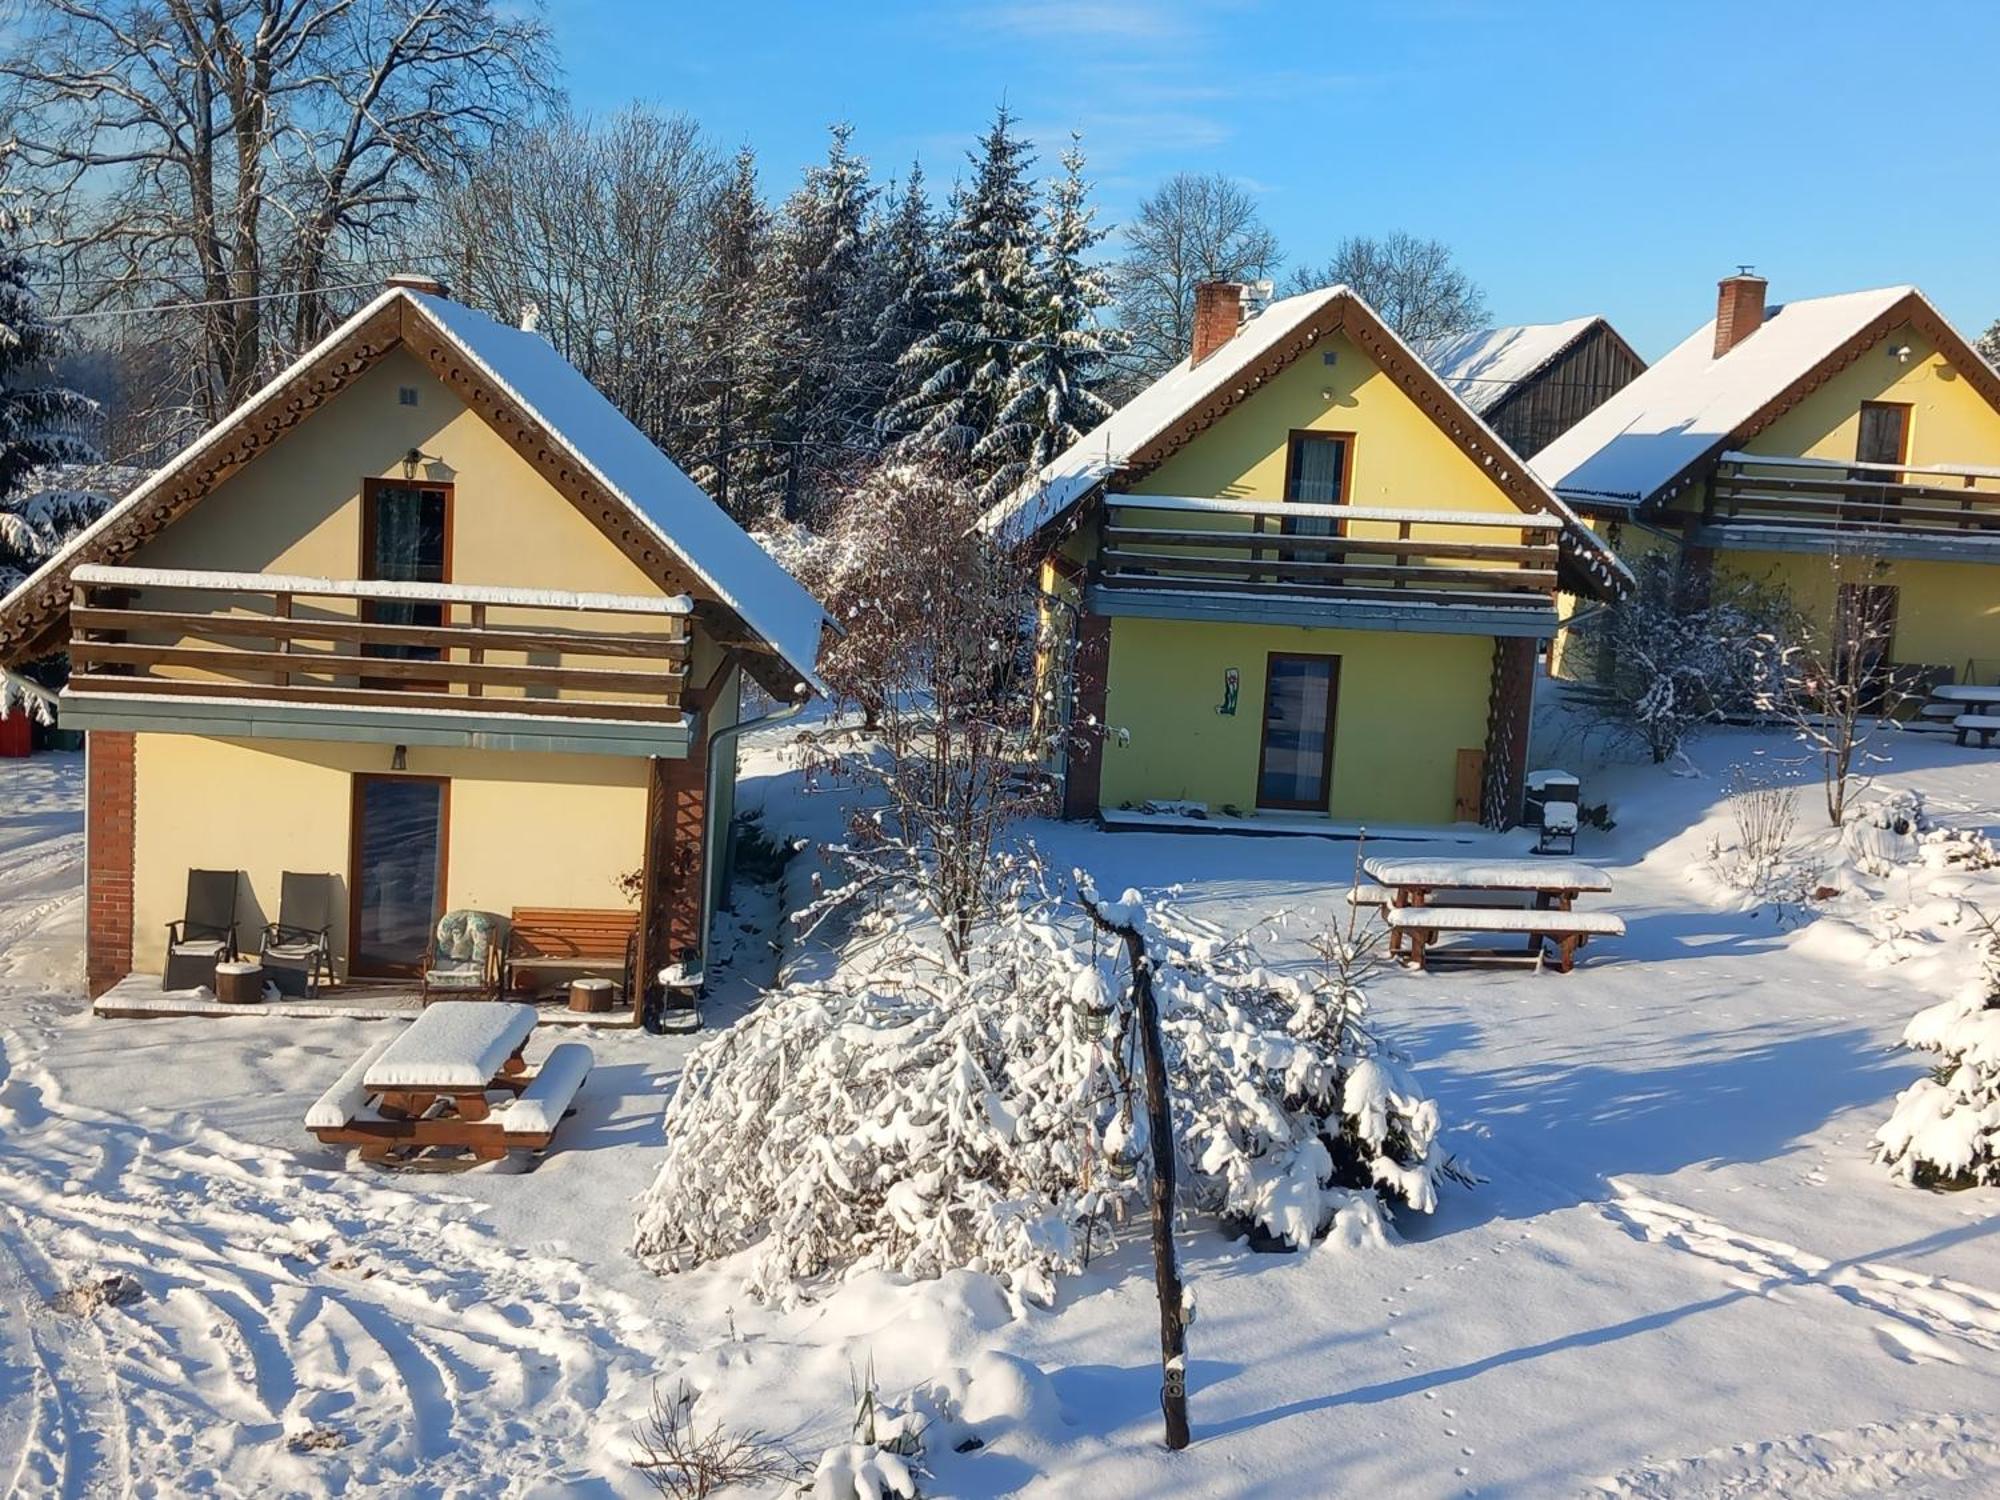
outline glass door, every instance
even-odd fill
[[[450,580],[449,550],[452,493],[450,486],[369,479],[364,484],[362,553],[359,576],[362,580],[442,583]],[[444,623],[444,607],[437,603],[368,600],[363,609],[363,619],[398,626],[436,627]],[[397,643],[364,645],[363,654],[388,659],[431,661],[442,659],[441,649],[430,645]],[[402,680],[394,685],[416,688],[439,686]]]
[[[445,778],[375,775],[354,776],[351,843],[349,971],[358,977],[413,977],[419,973],[429,940],[443,909],[449,798],[448,782]]]
[[[1257,806],[1268,809],[1324,811],[1328,802],[1338,662],[1337,657],[1273,654],[1269,657],[1259,766]]]

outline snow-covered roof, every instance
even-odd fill
[[[731,609],[815,688],[826,691],[815,672],[821,632],[829,617],[818,602],[541,335],[505,325],[463,304],[429,293],[409,291],[409,295],[478,365],[559,440]]]
[[[1598,316],[1586,316],[1558,322],[1497,327],[1421,342],[1416,348],[1433,370],[1475,413],[1485,416],[1523,383],[1552,362],[1603,320]]]
[[[1368,334],[1427,370],[1421,359],[1351,287],[1334,285],[1274,301],[1198,365],[1184,358],[987,512],[979,524],[988,533],[1026,539],[1052,524],[1143,450],[1172,431],[1204,403],[1254,390],[1253,369],[1291,336],[1324,313],[1345,318],[1350,312]],[[1460,398],[1441,383],[1440,390],[1464,410],[1464,426],[1447,428],[1526,511],[1550,511],[1561,519],[1564,560],[1589,580],[1588,588],[1618,594],[1633,586],[1629,570]]]
[[[1905,298],[1923,299],[1914,287],[1903,285],[1789,302],[1770,308],[1761,326],[1719,358],[1714,357],[1713,319],[1532,457],[1532,467],[1547,484],[1565,493],[1634,505],[1651,497],[1691,466],[1728,441],[1766,405]]]
[[[1042,469],[1041,473],[990,509],[980,523],[986,530],[1028,536],[1055,520],[1132,455],[1180,421],[1194,404],[1227,384],[1348,289],[1337,286],[1299,294],[1273,302],[1198,366],[1186,357]]]
[[[91,555],[91,544],[130,517],[238,425],[399,298],[411,302],[496,387],[504,390],[676,557],[684,561],[719,600],[817,690],[826,691],[815,670],[822,626],[830,619],[815,599],[541,336],[513,328],[441,296],[393,284],[86,528],[0,600],[0,617],[56,571]]]

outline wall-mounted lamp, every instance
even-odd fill
[[[1901,363],[1908,363],[1912,353],[1911,346],[1905,344],[1891,347],[1887,351],[1890,357]]]
[[[406,481],[415,481],[418,464],[426,461],[434,463],[443,462],[438,456],[425,453],[414,447],[407,451],[402,460],[403,473]]]
[[[394,746],[390,766],[391,771],[400,772],[407,770],[407,750],[405,745],[398,744]]]

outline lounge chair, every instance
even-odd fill
[[[330,983],[333,978],[330,935],[336,898],[336,877],[329,874],[304,874],[286,871],[282,877],[279,919],[263,928],[258,957],[269,977],[286,994],[302,991],[308,998],[317,996],[322,977]]]
[[[216,963],[238,958],[236,902],[240,871],[189,870],[183,918],[168,923],[167,954],[162,977],[162,989],[170,991],[214,986]]]
[[[495,913],[467,909],[449,911],[440,918],[425,957],[421,988],[422,1003],[428,1004],[435,998],[500,1000],[509,928],[508,919]]]

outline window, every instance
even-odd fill
[[[1271,654],[1268,659],[1265,704],[1260,751],[1257,804],[1260,808],[1319,811],[1326,809],[1329,791],[1338,662],[1337,656]]]
[[[1340,505],[1346,503],[1351,465],[1352,434],[1296,431],[1291,434],[1288,451],[1284,498],[1286,502],[1307,505]],[[1286,534],[1317,536],[1342,535],[1342,523],[1328,517],[1300,516],[1287,518],[1282,526]]]
[[[358,575],[364,580],[443,583],[449,581],[452,493],[450,485],[369,479],[364,483],[362,553]],[[390,625],[435,626],[444,623],[441,604],[393,601],[366,601],[362,618]],[[441,652],[435,647],[412,645],[368,645],[363,654],[384,658],[408,660],[439,660]]]
[[[1907,462],[1907,448],[1910,407],[1905,403],[1870,402],[1861,403],[1856,458],[1859,462],[1900,466]],[[1878,474],[1879,479],[1892,481],[1900,476]]]

